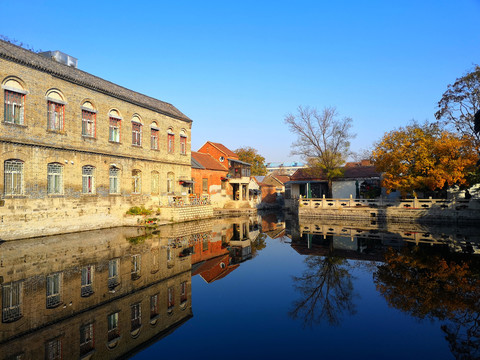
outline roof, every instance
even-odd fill
[[[376,171],[375,166],[355,166],[357,167],[352,167],[344,168],[345,172],[343,178],[371,178],[380,177],[380,172]]]
[[[5,41],[0,40],[0,57],[9,61],[15,62],[50,74],[59,78],[98,92],[103,93],[159,113],[181,120],[188,122],[193,121],[172,105],[167,103],[120,86],[73,67],[60,63],[56,61]]]
[[[305,165],[304,163],[298,162],[270,162],[266,164],[267,169],[268,168],[287,167],[304,167]]]
[[[302,168],[295,171],[295,172],[290,178],[291,181],[302,180],[313,180],[322,181],[327,180],[325,174],[323,174],[322,170],[319,169],[313,170],[310,168]]]
[[[191,167],[195,169],[204,169],[206,168],[202,166],[199,162],[195,160],[193,156],[191,158]]]
[[[284,184],[285,183],[288,181],[290,181],[290,177],[286,175],[274,175],[274,177],[282,183]]]
[[[229,170],[225,167],[219,162],[209,154],[201,153],[192,151],[191,153],[192,161],[194,160],[198,163],[205,169],[223,171]]]
[[[208,142],[219,150],[227,155],[227,157],[238,159],[238,155],[220,143],[216,143],[209,141]]]
[[[250,166],[252,165],[249,163],[238,160],[238,158],[236,159],[228,158],[229,161],[239,163],[243,165]]]

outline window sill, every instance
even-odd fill
[[[132,146],[138,148],[142,148],[142,145],[132,144]]]
[[[109,193],[109,196],[116,197],[122,196],[121,195],[121,193]]]
[[[62,194],[47,194],[47,197],[50,198],[62,198],[66,195]]]
[[[62,130],[48,129],[47,128],[47,133],[51,133],[61,135],[67,135],[66,131]]]
[[[85,135],[82,134],[82,138],[85,140],[92,140],[96,141],[97,139],[97,138],[93,136]]]
[[[157,148],[151,148],[152,151],[156,151],[158,152],[161,150]]]
[[[99,195],[95,193],[83,193],[80,195],[85,196],[92,197],[96,197]]]
[[[109,143],[114,144],[121,145],[122,143],[118,141],[115,141],[109,140]]]
[[[25,199],[28,197],[25,195],[3,195],[4,199]]]
[[[17,127],[24,128],[28,128],[28,126],[24,124],[19,124],[3,121],[3,123],[4,125]]]

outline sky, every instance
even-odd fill
[[[335,106],[340,116],[352,118],[355,137],[351,142],[351,151],[360,152],[369,148],[387,132],[408,124],[414,119],[418,121],[434,121],[437,104],[448,85],[480,63],[480,0],[364,1],[282,1],[227,1],[162,1],[63,1],[23,0],[20,12],[16,2],[1,0],[0,34],[36,50],[59,50],[77,58],[79,69],[133,90],[172,104],[193,120],[192,135],[192,150],[197,150],[207,141],[219,142],[233,150],[246,146],[254,147],[269,162],[297,161],[301,159],[290,154],[291,144],[296,138],[284,123],[285,116],[296,111],[299,105],[318,108]]]

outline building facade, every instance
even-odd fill
[[[40,236],[54,233],[123,225],[125,211],[132,206],[156,207],[168,203],[171,196],[186,196],[188,191],[181,180],[191,180],[191,120],[172,105],[127,89],[50,58],[0,40],[0,80],[3,105],[0,109],[0,232],[0,238]]]

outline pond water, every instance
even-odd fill
[[[155,229],[121,228],[0,243],[0,274],[2,313],[0,328],[0,359],[132,358],[137,359],[164,358],[296,358],[310,356],[332,359],[426,359],[471,359],[480,357],[479,311],[480,307],[480,272],[479,229],[403,224],[383,224],[304,219],[285,219],[283,214],[266,214],[262,216],[203,221],[159,227]]]

